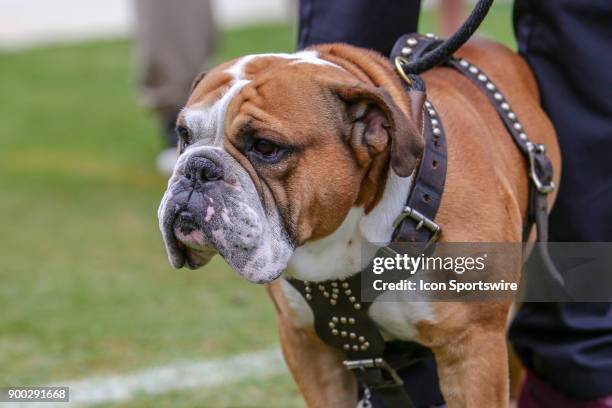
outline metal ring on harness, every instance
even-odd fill
[[[542,181],[538,173],[537,169],[536,154],[545,154],[545,146],[542,144],[536,144],[529,142],[526,143],[527,148],[529,161],[529,174],[537,190],[542,194],[547,194],[553,191],[555,187],[553,180],[546,182]]]
[[[395,67],[399,75],[406,81],[409,86],[412,86],[412,81],[409,77],[405,72],[402,65],[408,64],[408,59],[407,61],[404,57],[398,56],[394,59]]]

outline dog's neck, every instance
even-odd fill
[[[393,223],[403,209],[412,185],[413,176],[401,178],[390,169],[382,198],[376,206],[366,215],[363,207],[355,207],[350,210],[345,219],[338,229],[328,236],[318,240],[307,243],[296,249],[289,263],[285,276],[313,282],[345,278],[357,272],[362,269],[363,260],[369,260],[375,253],[378,247],[389,244],[394,227]]]

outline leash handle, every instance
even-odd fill
[[[478,28],[488,13],[494,1],[495,0],[479,0],[474,8],[466,20],[457,32],[417,60],[410,62],[404,62],[402,67],[405,72],[411,74],[419,74],[428,70],[444,62],[454,54],[474,33]]]

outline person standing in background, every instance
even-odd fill
[[[181,0],[180,4],[167,0],[135,0],[135,47],[138,89],[142,103],[154,111],[158,118],[164,139],[164,148],[157,157],[156,165],[159,172],[165,175],[171,174],[178,155],[177,150],[177,139],[174,131],[177,115],[187,99],[193,79],[206,68],[215,46],[216,38],[216,29],[210,0]]]

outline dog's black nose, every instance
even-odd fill
[[[192,157],[187,164],[185,173],[187,178],[197,183],[204,183],[219,180],[223,178],[223,171],[222,167],[206,157]]]

